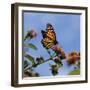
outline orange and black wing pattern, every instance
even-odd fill
[[[43,31],[41,31],[42,33],[43,38],[41,42],[45,48],[50,49],[52,46],[57,44],[58,43],[56,39],[56,34],[55,33],[52,25],[48,23],[46,29],[46,31],[41,30]]]

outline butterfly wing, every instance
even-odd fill
[[[42,42],[43,46],[48,49],[52,47],[52,46],[57,44],[56,37],[56,35],[53,28],[51,24],[47,24],[47,26],[46,31],[41,30],[43,31],[41,31],[42,33],[43,38],[41,42]]]
[[[46,32],[42,30],[41,31],[43,38],[47,37],[46,36]]]
[[[46,36],[54,41],[56,40],[56,32],[55,34],[54,29],[52,25],[51,24],[47,24],[46,32]]]
[[[45,38],[43,39],[42,39],[41,43],[42,43],[44,47],[48,49],[52,47],[53,45],[53,40],[52,40],[49,38]]]

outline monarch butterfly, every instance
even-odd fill
[[[49,22],[46,27],[46,31],[41,30],[43,31],[41,31],[43,38],[41,41],[41,42],[46,49],[50,49],[53,45],[59,44],[58,43],[56,39],[56,33],[54,31],[53,27]]]

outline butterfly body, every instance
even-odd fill
[[[43,38],[41,42],[45,48],[49,49],[54,45],[58,44],[57,40],[56,39],[56,35],[53,28],[51,24],[47,24],[46,31],[41,30],[43,31],[41,31]]]

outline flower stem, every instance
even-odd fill
[[[47,59],[43,62],[39,64],[35,64],[35,66],[37,66],[47,62],[51,60],[51,58]],[[29,67],[31,66],[29,66],[25,68],[24,71],[28,71],[26,70],[33,68],[34,66]]]
[[[50,52],[50,51],[47,50],[47,51],[50,56],[50,57],[51,58],[47,59],[41,63],[38,64],[38,63],[33,66],[29,67],[31,66],[29,66],[24,69],[24,71],[28,71],[26,70],[31,69],[35,66],[37,66],[47,62],[53,59],[53,57],[56,57],[55,52],[52,56]]]

